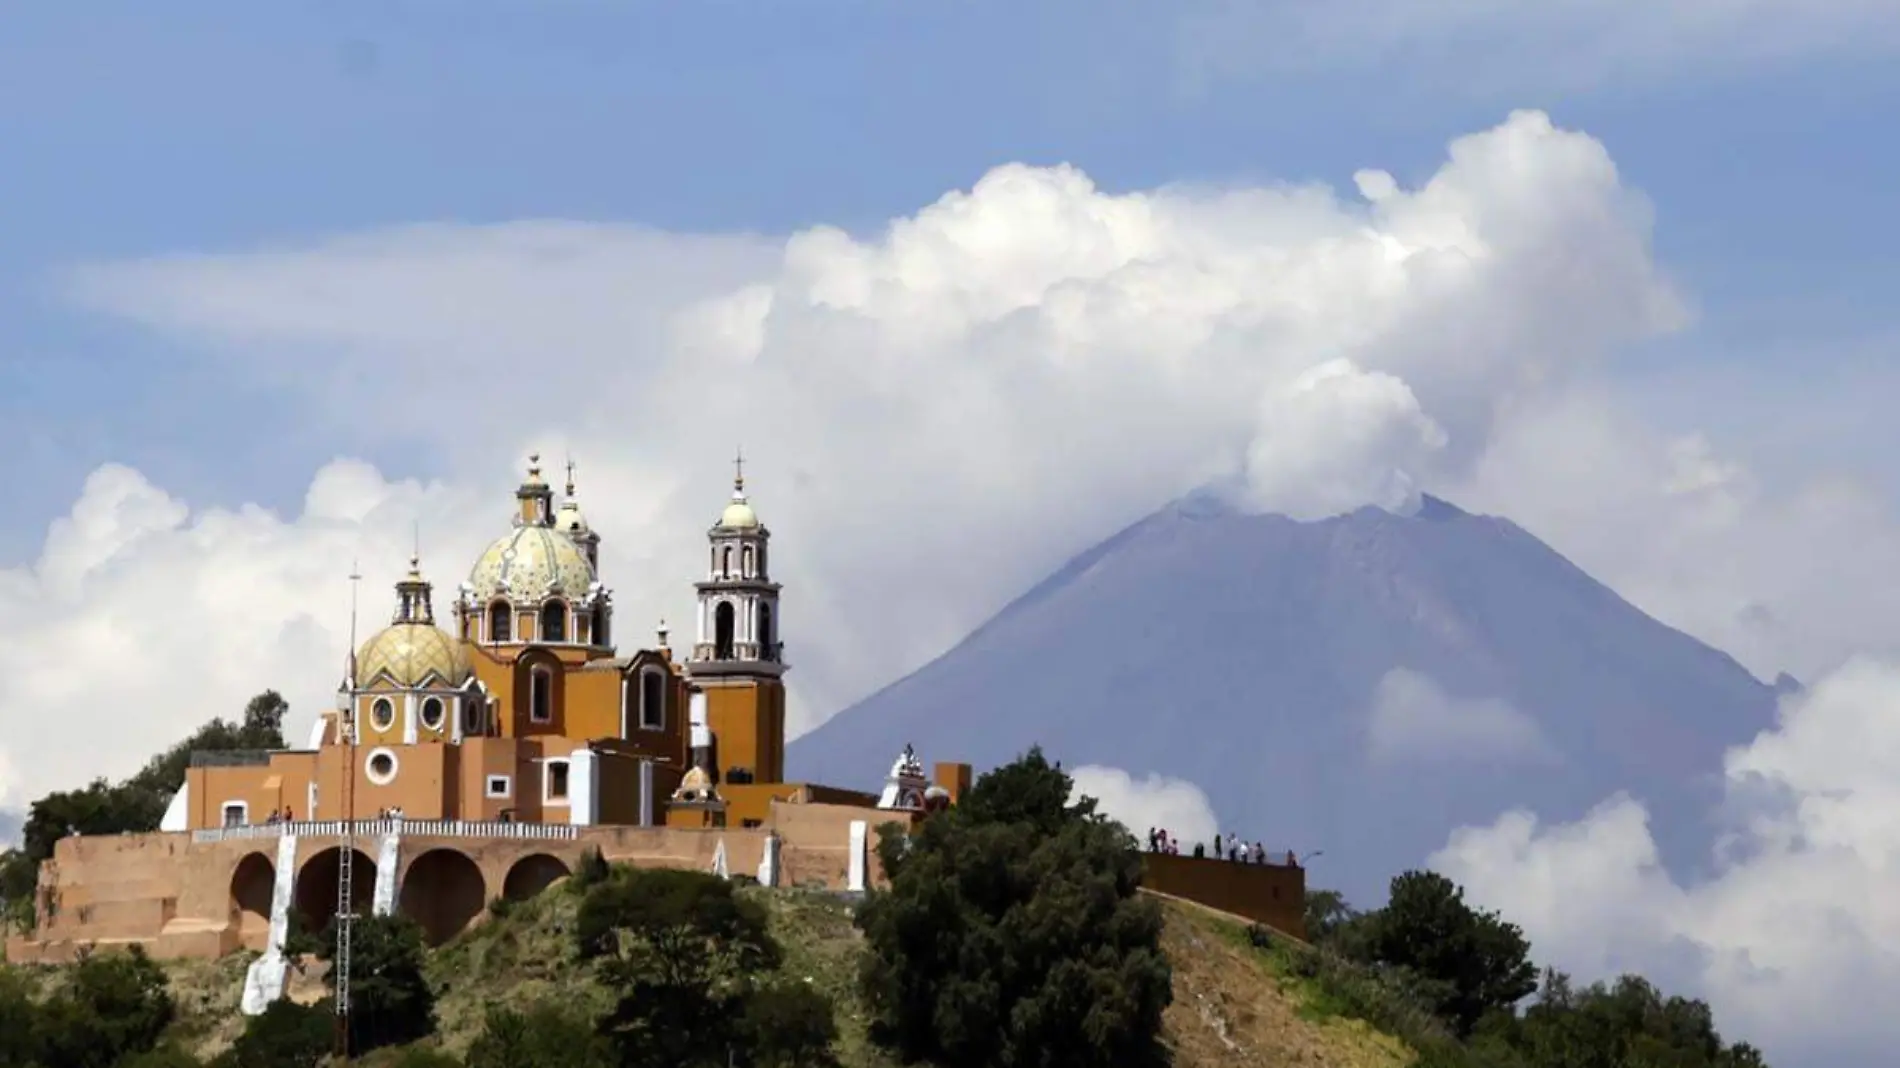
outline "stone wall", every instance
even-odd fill
[[[1241,863],[1229,860],[1178,855],[1143,853],[1143,887],[1245,917],[1297,938],[1304,938],[1305,870],[1297,865]]]

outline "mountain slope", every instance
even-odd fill
[[[1622,788],[1650,803],[1670,867],[1693,867],[1722,752],[1771,724],[1776,694],[1729,657],[1648,617],[1514,524],[1431,500],[1409,518],[1369,509],[1315,523],[1236,513],[1202,497],[1173,504],[1075,558],[941,657],[793,742],[789,755],[793,778],[871,787],[907,742],[927,760],[962,759],[992,767],[1037,742],[1068,766],[1103,765],[1193,781],[1207,792],[1224,827],[1279,849],[1327,851],[1315,880],[1372,898],[1395,868],[1420,862],[1455,828],[1524,804],[1546,818],[1570,818]]]

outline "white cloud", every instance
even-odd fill
[[[1280,73],[1377,68],[1385,79],[1442,75],[1428,83],[1432,91],[1484,95],[1614,88],[1667,79],[1701,78],[1807,60],[1882,56],[1900,49],[1900,11],[1888,0],[1547,0],[1342,0],[1321,6],[1281,2],[1218,2],[1197,6],[1180,21],[1179,56],[1190,78],[1243,78]],[[1449,86],[1442,73],[1453,66],[1459,74]]]
[[[1367,727],[1368,753],[1376,763],[1470,761],[1489,763],[1501,760],[1548,760],[1555,754],[1535,722],[1504,700],[1493,698],[1460,698],[1451,696],[1430,677],[1408,669],[1397,668],[1387,672],[1375,689]]]
[[[124,470],[104,470],[34,564],[0,573],[0,749],[15,754],[26,793],[132,767],[158,744],[274,685],[308,714],[326,700],[342,650],[340,579],[355,554],[366,564],[365,617],[377,613],[419,516],[431,573],[447,588],[506,517],[524,453],[574,454],[628,642],[665,614],[683,634],[707,524],[725,494],[725,457],[743,443],[755,502],[776,533],[796,723],[807,724],[941,651],[1038,576],[1117,526],[1208,480],[1243,473],[1253,503],[1313,513],[1408,498],[1413,484],[1453,489],[1530,525],[1668,618],[1717,635],[1738,601],[1759,604],[1784,631],[1819,634],[1809,660],[1841,655],[1900,611],[1846,612],[1840,583],[1809,592],[1810,573],[1900,546],[1887,520],[1868,506],[1841,532],[1818,527],[1818,505],[1787,533],[1825,537],[1835,563],[1783,558],[1748,539],[1748,515],[1785,508],[1786,495],[1759,489],[1727,525],[1710,523],[1651,433],[1619,426],[1601,459],[1551,447],[1594,443],[1575,385],[1625,343],[1684,325],[1687,312],[1648,251],[1650,212],[1597,141],[1527,111],[1451,144],[1443,167],[1413,188],[1371,169],[1355,177],[1364,200],[1313,186],[1103,192],[1075,169],[1005,166],[870,237],[820,227],[781,239],[665,235],[630,227],[565,223],[396,229],[285,249],[92,266],[72,275],[82,301],[179,339],[245,382],[273,382],[354,450],[384,427],[437,447],[439,485],[395,484],[355,463],[319,472],[300,516],[187,508]],[[1611,549],[1648,523],[1672,531],[1634,556]]]
[[[1670,978],[1711,1001],[1719,1022],[1764,1047],[1774,1064],[1886,1064],[1900,1035],[1900,1020],[1865,1007],[1892,1001],[1900,988],[1900,819],[1900,664],[1862,659],[1848,664],[1784,706],[1779,724],[1726,758],[1727,815],[1736,829],[1720,848],[1718,866],[1707,881],[1679,886],[1658,867],[1643,808],[1629,798],[1613,798],[1577,823],[1544,827],[1525,813],[1510,813],[1489,827],[1461,829],[1431,865],[1467,886],[1472,899],[1523,925],[1542,958],[1594,978],[1627,969]]]
[[[1209,842],[1220,828],[1205,793],[1191,782],[1150,774],[1139,779],[1120,769],[1097,766],[1085,766],[1072,770],[1072,799],[1087,795],[1099,801],[1098,809],[1127,827],[1138,839],[1144,841],[1150,827],[1165,830],[1180,842],[1184,853],[1195,843]]]

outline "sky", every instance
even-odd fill
[[[1179,493],[1225,478],[1249,506],[1313,517],[1368,503],[1404,509],[1423,489],[1518,521],[1649,612],[1733,654],[1765,680],[1789,670],[1811,689],[1727,765],[1737,830],[1716,880],[1683,887],[1655,869],[1639,798],[1611,798],[1579,824],[1550,826],[1523,812],[1459,832],[1435,860],[1584,975],[1628,967],[1668,976],[1786,1064],[1867,1064],[1900,1024],[1856,1015],[1843,991],[1900,991],[1891,783],[1900,782],[1900,464],[1889,412],[1900,381],[1893,114],[1900,113],[1900,5],[1884,0],[1239,3],[481,2],[142,5],[101,3],[0,7],[0,442],[16,474],[0,532],[0,810],[94,775],[120,775],[197,724],[275,686],[306,724],[334,687],[347,644],[350,565],[361,561],[365,625],[376,622],[417,532],[440,607],[482,545],[502,532],[528,452],[574,461],[627,635],[691,618],[690,584],[740,446],[783,573],[795,724],[807,727],[941,651],[1057,563]],[[1089,769],[1104,798],[1187,825],[1196,788],[1131,769]]]

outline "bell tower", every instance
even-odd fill
[[[769,569],[769,531],[759,520],[746,495],[742,455],[736,458],[732,497],[708,535],[710,551],[708,577],[696,585],[698,605],[696,639],[686,670],[693,685],[706,695],[707,723],[713,736],[716,773],[726,782],[749,775],[756,782],[783,782],[784,752],[784,693],[781,678],[786,668],[778,630],[780,586],[771,580]]]

